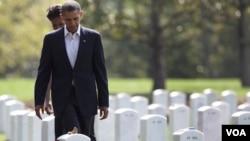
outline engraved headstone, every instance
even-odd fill
[[[148,109],[147,109],[149,102],[147,98],[142,96],[133,96],[131,99],[131,108],[137,111],[138,113],[139,120],[142,116],[143,116],[147,114],[148,114]],[[138,134],[139,136],[140,128],[138,128]],[[138,122],[138,127],[141,127],[140,126],[140,122]]]
[[[180,91],[174,91],[170,92],[170,105],[169,106],[176,104],[185,104],[186,106],[186,94],[184,92]]]
[[[168,111],[169,101],[168,103],[169,99],[168,91],[164,89],[155,89],[152,93],[152,103],[155,104],[160,104],[165,106]]]
[[[243,103],[237,106],[237,111],[250,111],[250,103]]]
[[[138,133],[137,131],[139,130],[138,123],[139,121],[138,112],[132,109],[126,108],[121,108],[115,111],[115,141],[137,141],[138,139]]]
[[[230,103],[230,115],[231,115],[235,112],[237,111],[237,96],[235,91],[231,90],[224,90],[221,94],[221,100],[226,102]]]
[[[130,101],[131,95],[127,93],[123,92],[119,93],[116,95],[116,109],[114,110],[117,110],[121,108],[131,108],[131,102]]]
[[[232,124],[243,125],[250,125],[250,112],[248,111],[237,111],[239,112],[235,112],[232,116]]]
[[[150,114],[148,115],[144,115],[140,120],[140,139],[142,141],[166,141],[167,131],[166,132],[167,122],[166,117],[159,115]]]
[[[36,115],[35,111],[31,111],[33,112],[30,112],[27,116],[29,122],[28,123],[28,134],[29,132],[28,136],[28,140],[26,141],[41,141],[41,135],[42,129],[41,131],[42,124],[42,120],[39,119]],[[44,118],[45,118],[45,116],[41,116]]]
[[[109,108],[109,113],[107,118],[103,120],[98,119],[100,118],[99,115],[100,111],[98,111],[98,115],[95,116],[95,122],[94,127],[95,125],[95,130],[96,140],[99,141],[115,141],[115,114],[113,110],[114,109]]]
[[[28,109],[24,109],[26,110],[18,110],[12,111],[10,114],[10,119],[11,117],[10,121],[11,121],[10,127],[11,125],[10,132],[9,131],[10,135],[10,137],[9,135],[11,141],[27,141],[28,139],[28,133],[29,135],[28,130],[28,121],[29,123],[27,115],[32,111]]]
[[[83,134],[65,134],[59,137],[58,138],[57,140],[60,141],[91,141],[89,137]]]
[[[170,134],[172,134],[176,131],[180,129],[186,128],[189,127],[190,120],[189,116],[190,118],[190,111],[189,107],[185,106],[187,105],[181,104],[175,104],[177,105],[173,105],[169,107],[170,113],[169,119],[170,125]],[[173,136],[170,136],[170,141],[173,141]]]
[[[199,130],[204,133],[204,141],[221,141],[221,133],[222,135],[221,128],[221,113],[219,109],[211,106],[202,106],[202,107],[198,109],[198,130]]]
[[[250,104],[250,90],[248,93],[247,91],[246,98],[246,102]]]
[[[131,99],[131,101],[132,109],[136,110],[138,112],[139,118],[140,118],[145,115],[148,114],[148,110],[147,109],[149,102],[147,98],[142,96],[133,96]]]
[[[7,101],[15,99],[13,96],[6,94],[2,95],[0,95],[0,114],[1,112],[0,117],[0,133],[4,133],[5,126],[6,122],[6,116],[4,114],[6,109],[5,102],[7,102]]]
[[[214,90],[210,88],[206,88],[208,89],[205,89],[204,88],[203,93],[206,97],[207,101],[207,105],[210,106],[211,106],[212,103],[217,100],[217,92]]]
[[[230,122],[231,115],[230,114],[230,104],[224,101],[216,101],[211,104],[212,106],[221,110],[221,123],[224,124],[229,124]]]
[[[167,111],[165,106],[161,104],[150,104],[148,107],[148,114],[155,114],[165,116],[167,115]]]
[[[11,126],[8,125],[11,125],[11,121],[10,114],[12,111],[19,110],[23,110],[25,109],[25,105],[24,102],[14,99],[12,100],[8,100],[10,101],[5,102],[5,107],[6,111],[5,109],[4,114],[6,121],[4,132],[6,135],[6,140],[9,140],[11,135]]]
[[[50,116],[48,116],[42,119],[42,130],[41,128],[42,132],[41,139],[43,141],[53,141],[55,140],[54,129],[54,121],[55,117],[52,115]]]
[[[204,95],[200,93],[192,93],[190,96],[190,109],[191,117],[190,115],[191,120],[190,121],[190,125],[196,129],[198,128],[198,109],[203,106],[206,106],[207,104],[207,97]]]
[[[116,108],[116,97],[112,95],[109,95],[109,108],[113,109],[114,111]]]
[[[200,131],[195,129],[195,128],[190,127],[190,128],[181,129],[173,133],[173,141],[204,141],[204,133]]]

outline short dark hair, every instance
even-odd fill
[[[77,10],[79,13],[81,11],[81,7],[79,3],[74,0],[69,0],[65,2],[62,6],[62,12],[61,10],[62,13],[67,12],[71,12]]]
[[[61,4],[53,4],[55,5],[51,5],[47,10],[47,17],[50,21],[51,20],[55,18],[60,17],[62,6]]]

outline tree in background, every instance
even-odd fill
[[[166,0],[151,0],[151,8],[149,8],[149,11],[151,11],[150,16],[150,25],[149,30],[150,28],[148,39],[148,44],[151,49],[152,54],[151,63],[151,74],[153,81],[153,85],[152,90],[159,89],[166,89],[166,85],[165,83],[167,71],[166,67],[167,67],[166,61],[165,58],[165,48],[164,41],[162,40],[166,39],[163,34],[167,27],[167,23],[163,21],[162,22],[162,17],[166,15],[165,10],[167,2]]]
[[[102,33],[104,48],[109,77],[136,78],[141,78],[150,77],[153,82],[152,90],[159,88],[167,88],[166,80],[170,78],[220,78],[239,77],[242,82],[242,86],[249,86],[250,77],[249,72],[249,49],[249,21],[245,18],[249,16],[249,0],[175,0],[110,0],[77,0],[81,3],[84,13],[82,24],[88,27],[96,29]],[[28,77],[35,76],[39,57],[41,49],[42,39],[45,33],[51,30],[45,15],[47,7],[53,3],[61,3],[65,0],[56,1],[46,0],[41,1],[23,0],[22,3],[16,1],[0,0],[0,10],[1,14],[0,31],[0,78],[17,76]]]
[[[36,70],[40,53],[41,51],[43,37],[45,33],[52,30],[49,22],[46,18],[46,11],[49,5],[53,3],[59,3],[65,0],[50,1],[52,0],[44,0],[40,1],[36,0],[24,0],[20,1],[0,0],[0,13],[1,11],[0,20],[1,18],[0,27],[0,57],[1,55],[0,64],[0,77],[31,77],[36,75]]]
[[[250,1],[248,0],[238,0],[238,12],[239,16],[238,23],[238,28],[239,46],[239,53],[240,71],[240,75],[242,86],[250,86],[250,62],[249,64],[250,56],[250,50],[249,35],[248,24],[247,19],[248,21],[247,14],[247,10],[250,5]]]

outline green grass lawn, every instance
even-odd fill
[[[227,89],[234,90],[237,94],[239,98],[244,98],[249,90],[250,92],[250,88],[242,88],[239,79],[169,79],[166,83],[166,89],[169,91],[179,90],[187,93],[200,92],[207,88],[211,88],[218,92],[218,97],[222,91]],[[151,95],[152,85],[153,84],[151,79],[141,79],[143,78],[137,79],[127,79],[113,78],[109,78],[109,86],[110,94],[114,95],[120,92],[126,92],[135,95],[139,94],[142,95]],[[0,79],[0,95],[5,94],[10,94],[23,101],[33,101],[34,84],[35,80],[33,79]]]
[[[236,92],[239,99],[245,99],[246,93],[250,91],[250,87],[246,88],[242,88],[239,79],[170,79],[166,81],[166,89],[169,91],[173,91],[175,90],[182,91],[189,94],[196,92],[201,92],[207,88],[212,88],[218,93],[218,97],[220,97],[220,93],[224,90],[229,90],[227,89],[233,90]],[[134,79],[136,78],[131,79],[109,78],[109,86],[110,94],[114,95],[120,92],[125,92],[129,93],[133,95],[144,95],[150,97],[151,92],[152,88],[152,84],[153,84],[151,79]],[[0,95],[7,94],[12,95],[18,99],[27,102],[33,102],[33,97],[34,85],[35,79],[0,79]],[[4,135],[0,133],[0,141],[5,141]]]

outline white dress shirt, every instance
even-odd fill
[[[65,39],[66,49],[69,60],[72,67],[73,68],[74,68],[75,62],[76,60],[79,47],[80,35],[80,26],[79,26],[77,31],[74,33],[73,34],[67,30],[66,26],[64,26]]]

